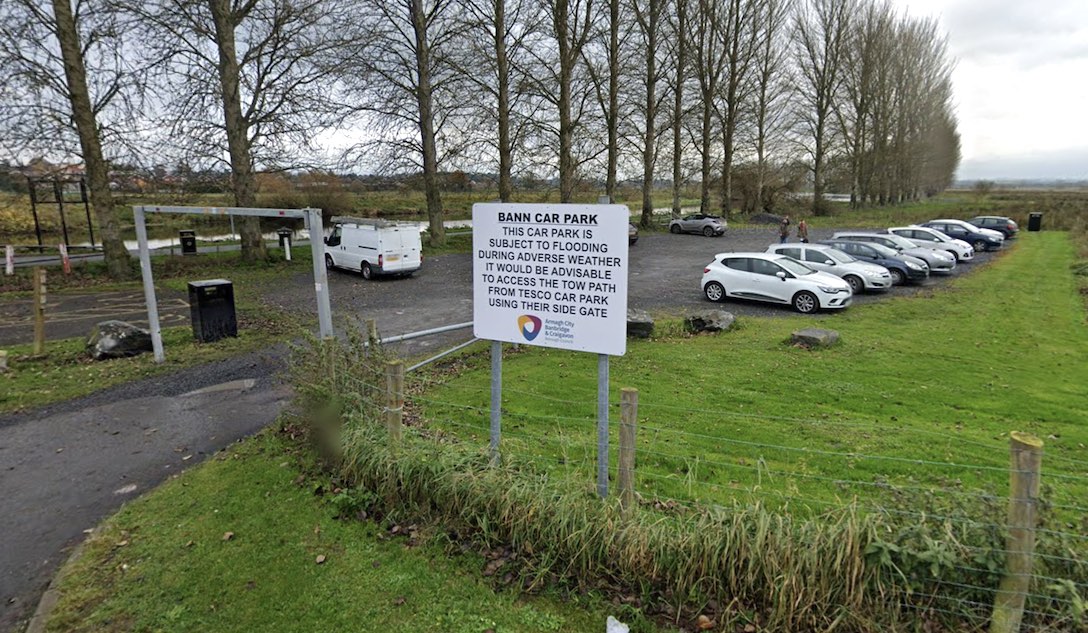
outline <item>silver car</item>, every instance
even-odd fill
[[[766,252],[788,256],[800,261],[811,268],[838,276],[849,284],[854,295],[864,291],[884,291],[893,287],[893,278],[888,269],[880,265],[859,260],[829,245],[788,243],[771,245]]]
[[[899,252],[925,261],[931,273],[940,273],[949,274],[956,268],[956,260],[954,256],[946,252],[917,246],[908,239],[892,234],[883,234],[856,232],[836,232],[831,239],[840,239],[876,243],[895,250]]]
[[[968,261],[974,259],[974,250],[972,246],[963,240],[952,238],[935,229],[914,225],[902,227],[890,227],[887,232],[907,239],[919,247],[926,247],[949,252],[956,258],[957,262]]]
[[[669,229],[672,234],[689,233],[701,234],[708,237],[721,236],[725,231],[727,227],[727,223],[722,217],[702,214],[694,214],[671,220],[669,224]]]

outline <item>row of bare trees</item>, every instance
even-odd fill
[[[959,143],[952,103],[949,54],[934,21],[900,14],[885,0],[49,0],[9,0],[0,7],[0,56],[6,81],[0,86],[0,149],[16,160],[31,151],[80,155],[86,167],[92,198],[117,275],[126,264],[119,240],[107,177],[107,160],[148,156],[207,165],[217,160],[229,166],[236,205],[256,205],[256,172],[320,164],[334,153],[351,168],[421,171],[433,243],[443,242],[440,170],[496,172],[500,199],[511,200],[516,176],[557,177],[560,201],[572,201],[580,182],[603,181],[606,195],[614,196],[620,179],[642,181],[641,222],[650,223],[655,182],[670,182],[673,213],[679,213],[681,186],[698,184],[702,211],[764,208],[787,167],[805,166],[814,194],[813,211],[823,213],[826,189],[848,190],[855,204],[902,202],[940,190],[950,183],[959,160]],[[243,227],[243,254],[259,258],[263,249],[256,221]]]

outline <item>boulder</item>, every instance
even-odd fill
[[[97,323],[86,341],[86,348],[91,357],[98,360],[131,356],[152,351],[152,342],[150,332],[123,321],[112,320]]]
[[[836,344],[839,340],[839,334],[837,331],[817,328],[806,328],[792,333],[790,341],[791,344],[809,348],[828,347]]]
[[[628,309],[627,314],[627,336],[635,338],[651,338],[654,328],[654,320],[646,311],[634,309]]]
[[[729,331],[733,326],[735,321],[735,317],[732,313],[720,310],[703,310],[689,315],[684,319],[685,328],[691,333]]]

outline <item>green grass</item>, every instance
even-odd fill
[[[740,319],[736,331],[714,336],[685,336],[675,324],[655,341],[630,340],[626,356],[611,362],[611,401],[619,402],[619,387],[639,388],[638,490],[645,496],[711,503],[759,500],[771,506],[803,506],[819,512],[856,498],[864,504],[887,506],[890,488],[960,491],[972,502],[980,490],[1003,495],[1007,487],[1008,431],[1031,431],[1046,441],[1044,482],[1050,485],[1050,501],[1077,506],[1088,490],[1088,434],[1082,415],[1088,409],[1085,310],[1069,267],[1075,256],[1066,233],[1025,234],[1018,245],[991,264],[940,289],[816,318]],[[508,354],[503,371],[503,449],[537,462],[550,471],[593,481],[595,453],[596,360],[592,355],[526,347]],[[466,440],[486,443],[489,374],[481,356],[474,369],[443,377],[415,401],[426,419]],[[836,329],[843,336],[840,346],[820,352],[786,346],[790,331],[812,326]]]
[[[333,497],[331,484],[300,475],[298,457],[290,454],[293,445],[270,433],[218,453],[210,463],[180,475],[157,490],[129,504],[90,537],[80,558],[60,574],[61,601],[49,620],[46,630],[71,632],[158,631],[274,632],[401,631],[448,633],[587,631],[603,630],[606,614],[620,611],[590,597],[548,596],[526,598],[511,590],[496,591],[480,574],[485,559],[471,552],[447,558],[447,551],[459,548],[440,533],[419,531],[412,546],[407,538],[391,537],[388,523],[336,520],[337,508],[325,499]],[[319,484],[329,491],[324,499],[314,494]],[[640,630],[653,630],[643,621]]]

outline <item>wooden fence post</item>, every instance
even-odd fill
[[[41,267],[33,267],[33,292],[34,334],[33,351],[35,355],[45,354],[45,307],[47,299],[46,286],[46,270]]]
[[[620,441],[618,472],[618,483],[621,509],[625,515],[629,515],[635,506],[634,484],[636,445],[638,390],[633,388],[622,388],[621,393],[621,408]]]
[[[400,361],[387,361],[386,366],[386,397],[385,420],[390,440],[398,443],[402,437],[404,371],[404,364]]]
[[[1007,520],[1008,532],[1006,547],[1006,570],[995,597],[990,633],[1019,633],[1027,594],[1029,590],[1032,574],[1032,564],[1035,542],[1036,513],[1040,486],[1040,475],[1043,441],[1027,433],[1013,432],[1010,436],[1010,495]]]
[[[367,346],[365,354],[365,357],[368,357],[372,351],[376,351],[380,341],[375,319],[366,319],[367,337]]]

